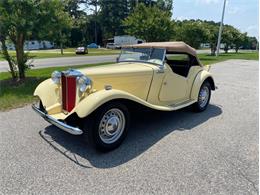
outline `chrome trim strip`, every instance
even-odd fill
[[[62,122],[54,118],[40,110],[36,105],[32,104],[32,108],[33,110],[47,121],[52,124],[61,129],[71,134],[76,135],[80,135],[84,132],[82,130],[76,127],[73,127]]]
[[[65,108],[66,106],[66,111],[68,111],[68,100],[69,102],[68,97],[68,78],[65,74],[65,81],[66,85],[65,90],[66,92],[65,96],[66,94],[66,103]]]

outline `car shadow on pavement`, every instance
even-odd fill
[[[131,119],[131,125],[127,137],[119,148],[107,153],[102,153],[98,152],[85,141],[83,136],[74,136],[60,130],[52,125],[45,128],[45,130],[39,132],[42,138],[48,143],[57,151],[78,165],[84,168],[90,168],[94,167],[101,168],[109,168],[118,166],[127,162],[135,158],[150,148],[155,144],[166,136],[177,131],[187,131],[187,133],[195,127],[203,123],[212,118],[219,116],[222,112],[222,107],[210,104],[205,112],[195,113],[190,110],[190,108],[186,108],[181,110],[171,112],[151,111],[143,111],[134,113]]]

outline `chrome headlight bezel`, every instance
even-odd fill
[[[61,80],[60,82],[61,78],[61,72],[59,71],[55,71],[53,72],[52,73],[51,78],[54,83],[56,84],[60,84]]]
[[[86,91],[92,87],[92,80],[86,76],[83,75],[77,78],[77,82],[79,87],[80,92],[82,92],[82,93]]]

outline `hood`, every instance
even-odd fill
[[[136,75],[143,74],[152,74],[153,70],[152,66],[151,65],[147,65],[143,63],[129,62],[125,62],[123,63],[119,63],[107,65],[98,66],[81,69],[79,69],[83,74],[89,77],[98,76],[104,76],[121,75],[138,74]]]
[[[116,89],[120,90],[125,91],[145,100],[146,100],[152,79],[153,75],[153,65],[146,64],[142,63],[130,62],[126,62],[122,63],[118,63],[109,65],[98,66],[81,69],[79,71],[90,78],[93,82],[93,88],[96,90],[100,90],[104,89],[106,85],[112,86],[112,89]]]

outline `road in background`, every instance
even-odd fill
[[[59,66],[73,66],[78,65],[91,64],[109,62],[116,62],[116,57],[119,55],[100,55],[98,56],[82,56],[68,57],[48,58],[38,59],[34,59],[33,63],[32,64],[34,65],[33,69],[34,69]],[[5,61],[0,61],[0,72],[6,72],[9,70],[8,63]]]
[[[118,57],[118,55],[100,55],[98,56],[82,56],[66,57],[48,58],[38,59],[34,59],[33,63],[31,63],[35,66],[31,68],[36,69],[49,67],[62,66],[73,66],[78,65],[91,64],[109,62],[116,62],[116,57]],[[8,63],[5,61],[0,61],[0,72],[7,72],[9,69]],[[210,53],[210,50],[208,49],[204,49],[206,50],[197,50],[198,55],[199,54],[206,53]],[[235,52],[231,50],[230,50],[230,52]],[[249,52],[249,50],[247,51],[243,51],[245,52]]]
[[[214,65],[211,70],[215,76],[216,85],[220,88],[212,94],[212,100],[207,110],[201,113],[193,113],[188,109],[172,112],[151,112],[135,114],[131,121],[132,126],[126,139],[118,149],[104,154],[96,152],[79,136],[73,136],[50,125],[36,114],[29,106],[0,113],[0,194],[130,194],[258,194],[258,72],[259,68],[258,61],[231,60]]]

